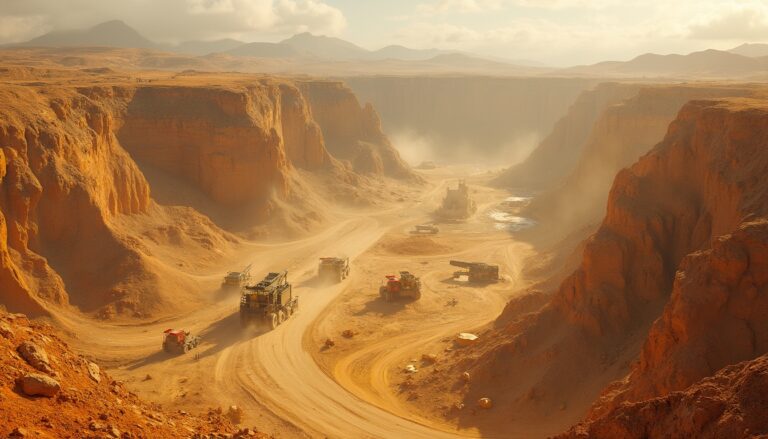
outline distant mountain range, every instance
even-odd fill
[[[160,46],[144,37],[138,32],[120,20],[112,20],[85,30],[56,31],[50,32],[26,42],[16,44],[12,46],[31,47],[47,47],[102,46],[125,48],[156,48]]]
[[[217,53],[223,53],[235,56],[246,56],[266,58],[302,58],[333,61],[378,60],[394,59],[408,61],[420,61],[455,52],[444,51],[435,49],[413,49],[396,45],[391,45],[375,51],[370,51],[347,41],[338,38],[301,33],[277,43],[263,42],[248,43],[232,39],[225,39],[210,41],[189,41],[174,45],[156,43],[145,37],[125,23],[119,20],[113,20],[82,30],[54,31],[28,41],[11,45],[15,47],[73,47],[104,46],[108,47],[157,49],[199,56]]]
[[[720,78],[742,78],[756,76],[765,76],[768,72],[768,57],[757,57],[747,56],[731,51],[723,51],[711,49],[685,55],[673,54],[668,55],[648,54],[641,55],[629,61],[609,61],[586,66],[580,66],[559,70],[558,74],[589,76],[627,77],[697,77]],[[756,49],[750,49],[751,53],[761,53]]]
[[[716,78],[768,78],[768,44],[744,44],[727,51],[706,50],[685,55],[673,54],[669,55],[645,54],[628,61],[610,61],[561,69],[552,69],[530,62],[484,58],[457,52],[434,49],[413,49],[395,44],[373,51],[338,38],[301,33],[279,42],[245,42],[232,39],[209,41],[189,41],[174,45],[155,43],[121,21],[115,19],[84,30],[56,31],[9,47],[90,47],[97,46],[150,49],[195,56],[204,56],[208,63],[230,58],[261,59],[261,62],[282,63],[288,68],[309,72],[330,72],[340,69],[358,72],[405,73],[453,72],[462,73],[480,73],[510,75],[542,75],[638,78],[642,77],[687,78],[693,77]]]

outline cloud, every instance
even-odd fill
[[[768,40],[768,13],[765,9],[753,8],[745,8],[743,9],[737,9],[714,17],[702,23],[698,23],[690,26],[688,36],[693,39],[714,40]]]
[[[423,15],[434,15],[450,13],[470,13],[483,12],[501,9],[504,0],[439,0],[431,3],[425,3],[417,5],[416,9],[418,14]]]
[[[35,22],[31,23],[24,38],[15,37],[18,26],[3,28],[0,32],[0,42],[23,39],[41,34],[52,29],[86,28],[105,21],[119,18],[153,40],[175,42],[192,39],[241,38],[249,41],[269,39],[269,35],[285,35],[307,31],[320,34],[339,35],[347,25],[344,14],[338,9],[327,4],[325,0],[124,0],[118,2],[99,0],[0,0],[0,17],[37,17]]]

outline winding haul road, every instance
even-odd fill
[[[388,353],[385,345],[377,344],[361,351],[337,367],[344,369],[362,361],[375,361],[379,366],[371,385],[384,398],[380,401],[358,397],[352,382],[343,383],[351,392],[323,372],[306,349],[305,334],[322,312],[355,278],[330,287],[317,287],[312,285],[317,258],[331,254],[347,255],[353,260],[377,242],[386,232],[413,222],[414,218],[425,217],[435,206],[445,189],[455,178],[445,178],[414,202],[382,211],[365,214],[351,214],[331,228],[309,238],[278,244],[253,244],[245,258],[266,271],[286,267],[289,271],[294,293],[300,297],[300,311],[275,330],[256,334],[243,334],[237,318],[237,295],[231,295],[187,315],[150,324],[122,325],[98,323],[73,313],[56,313],[56,320],[71,332],[74,344],[82,351],[113,367],[112,373],[128,382],[142,394],[162,402],[196,404],[202,406],[236,404],[244,409],[248,426],[270,422],[272,428],[262,428],[277,437],[348,438],[451,438],[472,436],[471,432],[446,431],[437,426],[406,419],[407,413],[399,412],[394,403],[388,406],[386,368],[401,350],[392,350]],[[197,356],[168,357],[158,351],[162,330],[169,327],[184,327],[203,335],[203,342]],[[454,323],[381,342],[391,347],[407,347],[438,336],[452,333],[458,328]],[[504,303],[498,300],[489,309],[489,314],[470,318],[469,324],[481,325],[491,319]],[[208,284],[219,281],[220,273],[201,277]],[[190,389],[197,389],[198,399],[188,396]],[[136,379],[150,374],[152,381]]]

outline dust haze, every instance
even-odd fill
[[[8,354],[0,366],[0,434],[4,437],[229,438],[742,438],[768,435],[768,319],[768,148],[768,10],[760,1],[601,2],[265,0],[172,0],[148,7],[144,2],[13,0],[0,4],[0,341]]]

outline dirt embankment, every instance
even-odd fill
[[[69,346],[57,336],[49,325],[30,322],[24,315],[0,312],[0,345],[6,353],[0,368],[0,416],[3,420],[0,431],[3,437],[33,437],[54,438],[77,437],[110,437],[119,438],[155,437],[172,438],[205,437],[210,434],[226,434],[238,437],[267,437],[250,430],[237,429],[219,408],[202,415],[166,411],[156,404],[146,403],[125,388],[121,382],[114,380],[96,364],[70,350]]]
[[[262,232],[266,225],[289,234],[308,230],[323,222],[328,200],[373,200],[385,184],[380,175],[361,174],[344,166],[326,148],[323,128],[317,123],[303,91],[290,80],[242,75],[205,76],[138,73],[137,79],[108,70],[104,75],[68,70],[46,74],[34,83],[8,79],[0,88],[4,104],[0,120],[0,179],[0,211],[3,219],[0,225],[0,298],[11,310],[44,315],[48,306],[74,307],[104,317],[146,317],[160,312],[168,313],[201,303],[192,275],[219,261],[239,244],[241,239],[222,229],[249,234]],[[411,171],[401,162],[388,162],[380,157],[398,158],[394,149],[374,123],[367,132],[335,132],[333,138],[348,144],[378,138],[374,157],[389,166],[384,176],[411,177]],[[368,115],[363,108],[345,106],[335,114],[344,119],[341,110],[353,110],[352,119]],[[332,89],[340,101],[355,100],[348,89]]]
[[[757,314],[762,281],[749,274],[748,259],[758,273],[763,272],[761,255],[753,260],[739,255],[744,252],[762,254],[759,245],[752,250],[733,244],[735,254],[715,246],[711,257],[694,254],[708,249],[715,238],[732,233],[736,242],[760,241],[749,237],[753,224],[737,232],[745,217],[764,217],[768,203],[764,177],[768,171],[768,155],[762,146],[768,135],[768,112],[759,100],[732,99],[720,101],[695,101],[685,105],[662,142],[632,166],[619,173],[610,192],[607,213],[598,232],[587,242],[579,268],[564,281],[547,306],[537,313],[524,315],[487,335],[476,347],[462,350],[443,374],[468,406],[482,397],[492,397],[495,409],[478,415],[466,410],[455,410],[452,416],[459,425],[476,425],[489,434],[522,425],[547,426],[539,434],[555,434],[581,418],[606,385],[634,370],[627,393],[634,388],[642,398],[682,387],[714,372],[717,367],[755,357],[765,352],[758,330],[740,315],[754,307]],[[698,279],[718,298],[716,302],[700,299],[685,300],[686,278]],[[722,274],[696,275],[695,261],[709,258]],[[732,289],[717,278],[741,272]],[[706,322],[716,322],[709,335],[698,327]],[[630,370],[631,363],[641,354],[642,345],[641,366]],[[462,372],[468,372],[472,380],[460,386]],[[693,273],[676,275],[679,269],[694,269]],[[701,363],[715,359],[712,365],[702,368]],[[689,345],[684,339],[696,335]],[[645,337],[655,320],[649,339]],[[644,381],[657,383],[646,388]],[[703,284],[690,290],[702,291]]]

